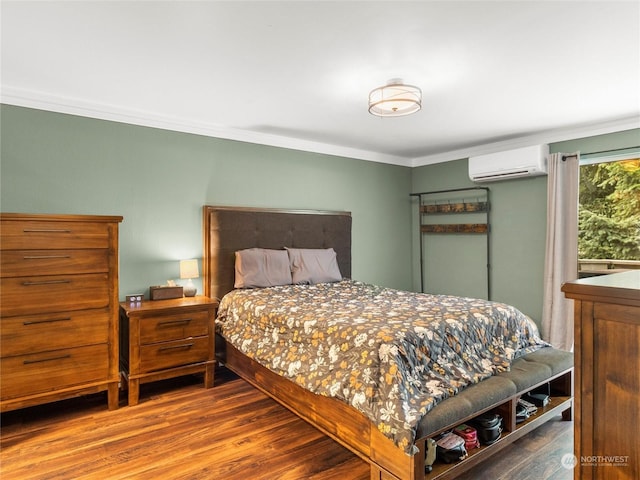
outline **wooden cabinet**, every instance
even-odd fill
[[[640,270],[588,278],[565,284],[562,289],[566,297],[575,300],[575,402],[576,406],[574,447],[577,463],[574,478],[587,480],[596,479],[620,479],[637,480],[640,476],[640,444],[637,440],[640,415]]]
[[[0,400],[1,410],[5,411],[90,393],[108,390],[108,408],[118,408],[118,230],[122,217],[108,216],[14,214],[2,213],[0,219],[0,315],[1,369]]]
[[[214,382],[215,353],[214,320],[217,302],[204,296],[133,303],[124,302],[120,304],[120,336],[121,368],[128,385],[128,403],[133,406],[139,402],[139,384],[188,374],[204,372],[206,389],[212,387]]]

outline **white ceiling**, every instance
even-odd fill
[[[90,1],[1,1],[2,40],[2,103],[6,103],[233,139],[411,166],[462,158],[472,154],[640,127],[640,1],[377,1],[260,1],[140,2]],[[423,109],[412,116],[382,119],[367,113],[368,91],[398,76],[423,90]]]

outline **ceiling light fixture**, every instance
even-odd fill
[[[374,115],[384,117],[391,117],[408,115],[416,112],[421,109],[422,94],[421,89],[415,86],[403,84],[402,79],[395,78],[388,81],[387,85],[372,90],[369,95],[369,112]]]

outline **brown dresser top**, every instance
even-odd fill
[[[159,300],[147,300],[137,303],[121,302],[120,307],[129,315],[139,313],[152,313],[158,311],[168,311],[195,308],[214,308],[218,306],[218,301],[205,296],[197,296],[193,297],[186,297],[173,299]]]
[[[86,222],[90,221],[97,222],[121,222],[124,218],[121,216],[89,215],[63,214],[45,214],[23,213],[10,213],[2,212],[0,215],[0,220],[27,221],[31,221],[35,220],[40,221],[59,221],[74,222],[72,221]]]
[[[634,270],[625,272],[586,278],[566,283],[563,285],[562,290],[567,298],[578,299],[635,305],[640,306],[640,270]]]

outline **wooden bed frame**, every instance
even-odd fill
[[[371,480],[424,480],[452,478],[491,455],[561,412],[564,419],[570,419],[573,396],[573,368],[564,368],[550,377],[538,378],[537,383],[527,389],[550,382],[555,393],[549,406],[542,409],[535,418],[517,426],[515,412],[517,400],[523,392],[515,390],[480,410],[466,415],[416,440],[415,444],[419,452],[411,457],[397,447],[376,428],[368,418],[348,405],[331,398],[317,395],[274,373],[242,354],[230,344],[219,338],[221,342],[216,353],[221,363],[247,381],[363,459],[371,466]],[[304,211],[205,206],[203,210],[204,254],[203,268],[205,280],[204,294],[213,298],[220,298],[233,289],[234,275],[234,251],[247,248],[322,248],[333,247],[337,252],[341,273],[348,279],[351,275],[351,217],[348,212]],[[435,466],[431,473],[425,474],[426,441],[428,437],[451,428],[488,410],[500,411],[504,420],[504,433],[498,442],[477,450],[465,460],[456,464]],[[473,386],[442,404],[468,393]],[[487,380],[498,382],[503,379],[494,376]]]

